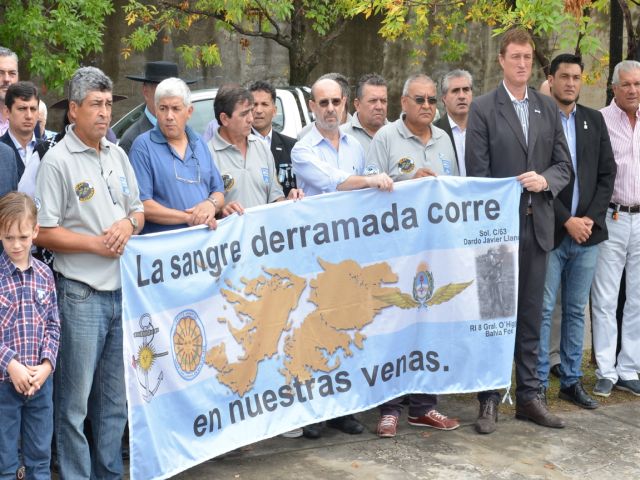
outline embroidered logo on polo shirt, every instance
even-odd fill
[[[74,189],[77,196],[81,202],[88,201],[94,196],[95,192],[95,188],[88,182],[84,181],[79,183],[75,185]]]
[[[41,201],[39,197],[34,197],[34,201],[36,208],[37,211],[40,211],[41,207]]]
[[[401,172],[406,174],[410,173],[414,170],[415,166],[414,162],[411,158],[405,157],[400,159],[397,163],[398,167]]]
[[[122,176],[121,176],[120,179],[122,193],[127,196],[131,195],[130,194],[129,186],[126,177]]]
[[[446,158],[442,153],[439,153],[439,158],[442,164],[443,170],[445,175],[450,175],[452,174],[451,161]]]
[[[225,192],[227,192],[233,188],[235,181],[232,175],[226,173],[222,175],[223,184]]]
[[[268,168],[261,168],[261,171],[264,183],[268,185],[269,183],[269,173]]]

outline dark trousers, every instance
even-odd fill
[[[534,398],[538,391],[540,383],[537,377],[538,350],[541,324],[543,294],[547,262],[547,254],[539,245],[535,238],[532,215],[520,215],[520,221],[518,308],[514,358],[516,374],[516,402],[526,402]],[[496,391],[478,392],[478,399],[482,402],[492,397],[499,402],[500,394]]]

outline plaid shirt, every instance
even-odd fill
[[[25,365],[37,365],[47,358],[55,370],[59,338],[60,326],[55,287],[51,271],[41,262],[32,258],[30,267],[24,271],[20,271],[11,261],[4,251],[0,256],[0,381],[11,381],[6,369],[13,358]]]

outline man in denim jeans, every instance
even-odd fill
[[[62,325],[57,369],[54,378],[54,419],[57,452],[61,477],[71,479],[108,478],[122,478],[121,440],[127,418],[124,378],[119,260],[131,235],[138,233],[144,222],[143,209],[135,176],[124,151],[104,138],[111,119],[112,97],[112,82],[102,71],[93,67],[84,67],[76,71],[69,84],[69,110],[76,122],[68,127],[65,137],[49,151],[42,161],[36,180],[36,203],[39,207],[38,220],[41,226],[38,244],[54,252],[54,268],[57,278],[58,301]],[[92,432],[91,448],[84,433],[84,420],[89,420]]]
[[[606,219],[608,206],[613,190],[616,168],[608,132],[601,112],[576,104],[580,91],[583,65],[580,57],[572,54],[561,54],[552,60],[548,79],[552,95],[560,110],[563,127],[571,156],[574,172],[569,183],[558,195],[554,201],[555,225],[555,247],[549,254],[545,281],[539,349],[538,376],[544,393],[548,384],[550,366],[549,357],[549,344],[552,314],[555,306],[558,289],[561,284],[562,310],[560,350],[560,387],[559,397],[587,409],[597,408],[598,403],[586,393],[580,380],[585,316],[585,310],[598,256],[598,244],[608,238]]]

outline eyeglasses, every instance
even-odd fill
[[[342,98],[333,98],[329,99],[323,99],[318,101],[317,103],[320,107],[324,108],[328,107],[329,103],[336,107],[340,105],[342,102]]]
[[[111,170],[105,177],[103,169],[102,164],[100,164],[101,174],[102,177],[106,184],[109,195],[114,206],[115,204],[116,206],[117,202],[116,197],[114,192],[109,182],[109,179],[113,172],[113,170]]]
[[[190,158],[193,159],[195,163],[197,177],[196,179],[188,178],[184,178],[179,175],[177,169],[177,163],[178,161],[174,155],[173,158],[173,162],[175,178],[178,181],[188,184],[199,184],[201,181],[201,175],[199,162],[196,156],[193,153]],[[185,159],[184,166],[189,168],[189,165]]]
[[[436,105],[437,103],[437,97],[433,96],[427,96],[429,97],[421,96],[416,96],[414,97],[407,95],[407,98],[409,98],[414,101],[417,105],[424,105],[426,101],[430,105]]]

